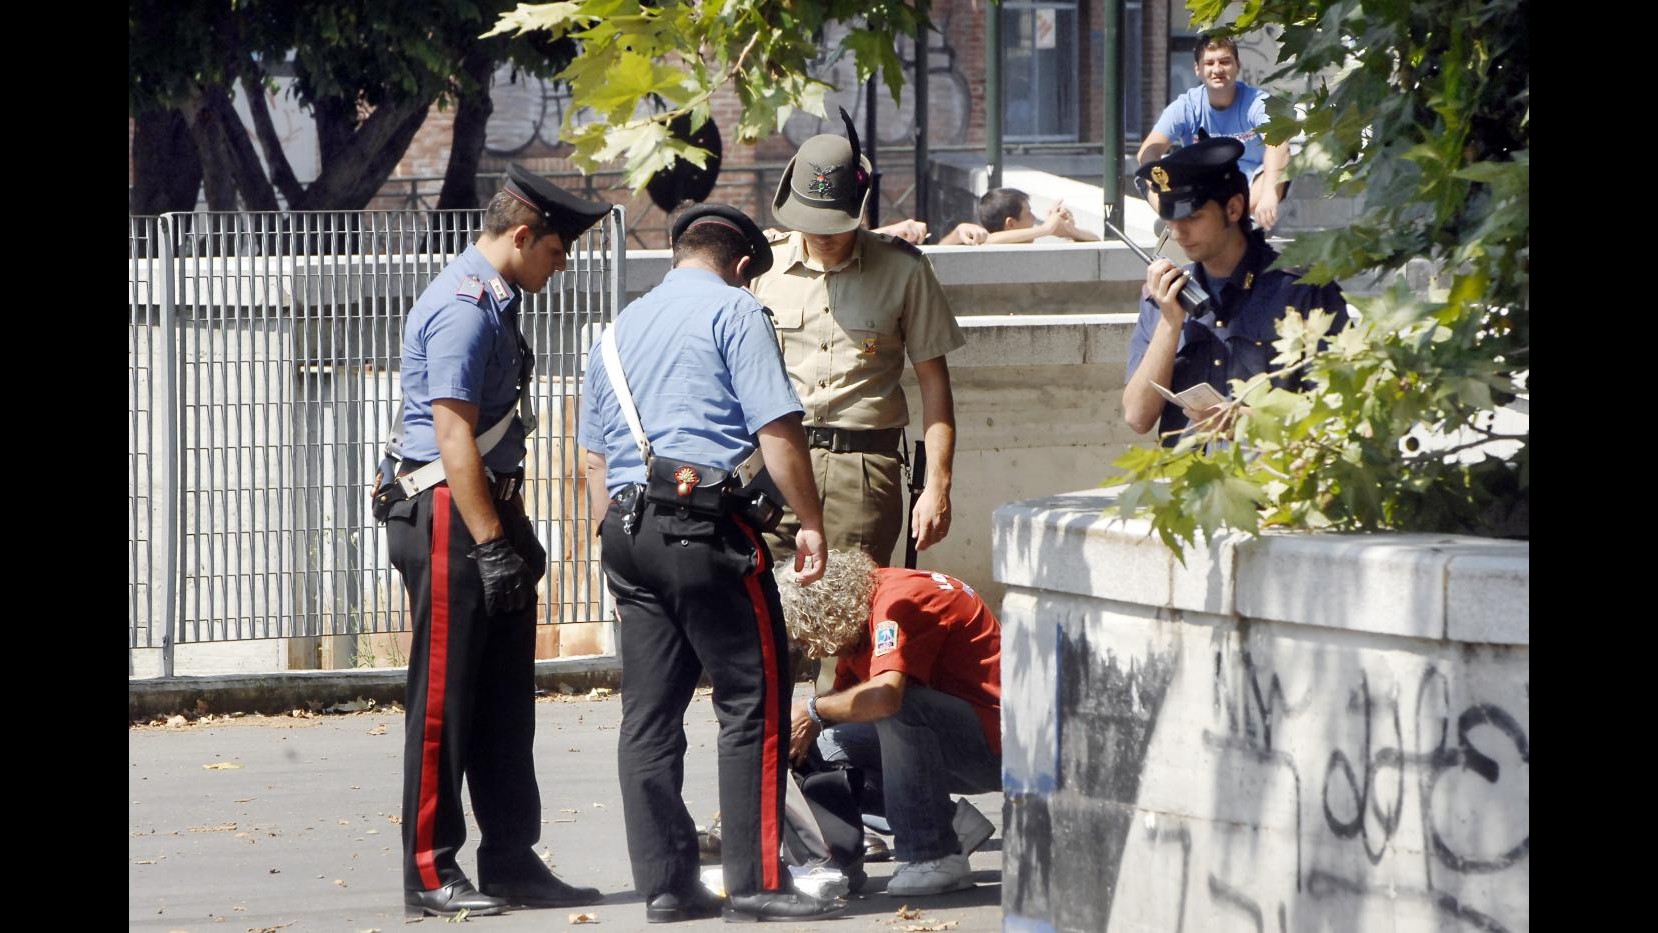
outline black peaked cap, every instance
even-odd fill
[[[1200,140],[1139,168],[1134,176],[1147,181],[1147,189],[1158,194],[1158,211],[1161,217],[1172,220],[1187,218],[1209,200],[1221,200],[1237,189],[1236,177],[1242,173],[1236,161],[1246,149],[1240,141],[1227,137],[1215,137]]]
[[[558,233],[567,249],[586,231],[610,212],[612,206],[606,202],[593,202],[578,198],[559,187],[550,180],[515,163],[508,164],[505,190],[541,213],[552,230]]]
[[[677,243],[684,231],[699,223],[719,223],[736,229],[749,241],[751,261],[746,273],[751,279],[763,274],[773,266],[773,255],[769,243],[756,223],[743,212],[729,205],[713,203],[702,203],[688,208],[674,220],[670,233],[670,244]]]

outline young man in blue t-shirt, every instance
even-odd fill
[[[1194,53],[1195,69],[1201,85],[1185,92],[1169,104],[1136,153],[1140,166],[1162,157],[1176,141],[1185,146],[1197,141],[1199,128],[1212,137],[1231,137],[1244,144],[1245,151],[1237,163],[1251,181],[1249,201],[1254,219],[1261,228],[1269,229],[1276,225],[1279,204],[1289,185],[1283,178],[1289,157],[1288,142],[1273,146],[1266,145],[1257,128],[1267,121],[1265,92],[1238,80],[1241,69],[1236,44],[1230,37],[1199,37]]]

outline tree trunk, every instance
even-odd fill
[[[426,117],[432,98],[417,102],[387,103],[378,108],[354,131],[343,139],[338,121],[338,110],[331,108],[327,119],[322,106],[316,107],[322,163],[320,176],[306,189],[303,208],[314,210],[362,210],[375,195],[402,157]]]
[[[141,113],[137,116],[133,146],[135,178],[129,204],[129,213],[136,215],[157,215],[169,212],[195,210],[203,176],[202,166],[185,116],[175,107]]]
[[[483,202],[477,189],[477,173],[485,145],[487,122],[493,109],[489,88],[495,59],[488,51],[490,43],[478,42],[463,57],[461,69],[467,84],[459,95],[453,127],[450,156],[436,209],[470,209],[482,206]]]
[[[232,158],[228,150],[222,130],[219,126],[218,112],[208,97],[223,90],[215,88],[198,88],[188,109],[190,132],[199,156],[203,172],[203,181],[208,211],[234,211],[238,208],[235,184],[231,167]]]
[[[287,203],[291,206],[302,200],[303,188],[294,175],[280,138],[276,133],[265,97],[265,89],[261,81],[245,72],[242,77],[242,86],[247,98],[261,147],[264,152],[266,162],[270,167],[270,179]]]
[[[216,112],[216,124],[223,137],[225,149],[229,156],[231,172],[241,196],[242,203],[247,210],[275,212],[279,209],[275,194],[244,124],[235,110],[230,96],[227,92],[212,95],[208,98]]]

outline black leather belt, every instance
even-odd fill
[[[902,440],[903,428],[869,430],[856,430],[828,427],[807,426],[805,429],[808,447],[826,449],[835,453],[878,453],[897,454]]]

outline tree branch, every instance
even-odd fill
[[[244,73],[241,77],[243,89],[246,95],[260,145],[270,169],[270,178],[290,208],[301,201],[304,189],[296,179],[279,137],[276,133],[266,100],[262,81],[249,73]],[[250,61],[249,67],[257,70],[257,65]]]

